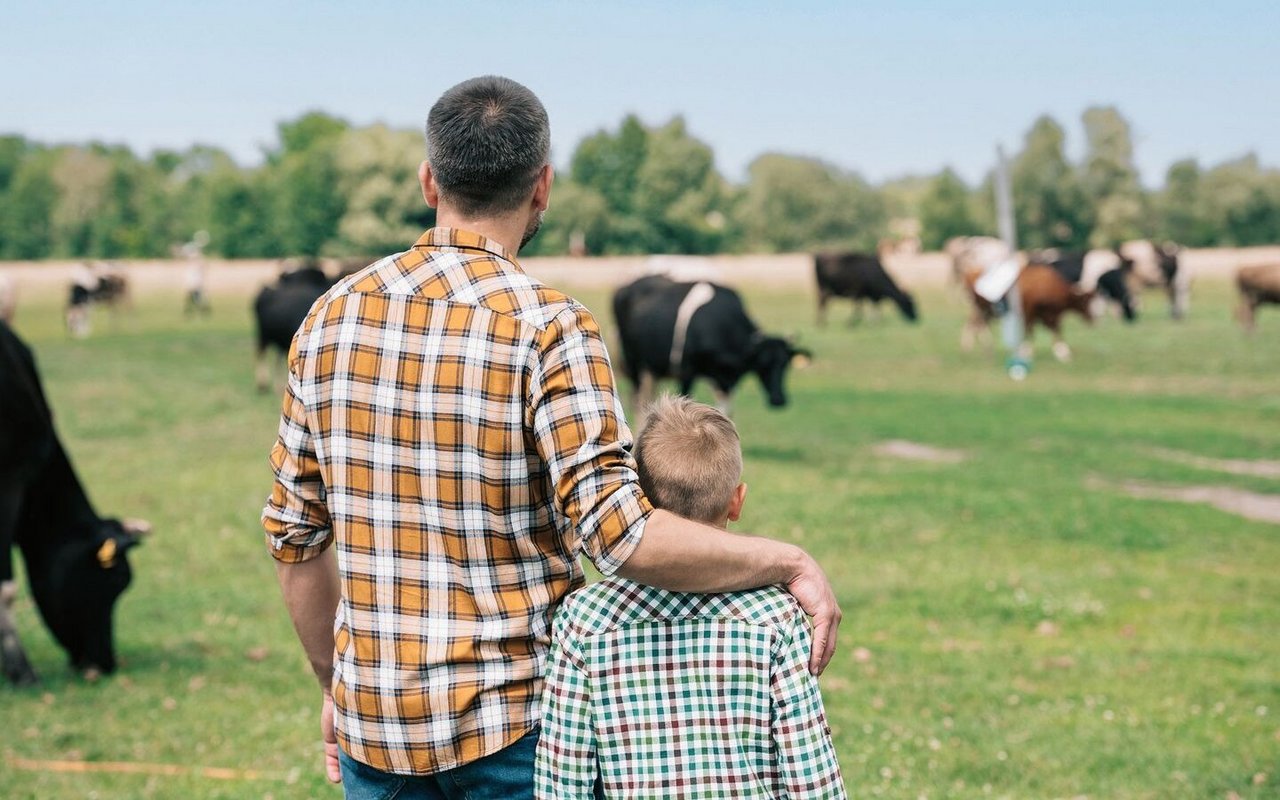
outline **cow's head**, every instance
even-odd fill
[[[755,341],[751,353],[751,370],[756,373],[767,393],[769,406],[775,408],[785,407],[787,400],[784,384],[786,371],[793,359],[800,363],[807,363],[812,357],[812,353],[805,349],[795,347],[792,342],[781,337],[771,336],[759,336]]]
[[[130,583],[132,573],[126,554],[151,529],[149,524],[139,520],[101,519],[92,535],[74,540],[55,555],[49,589],[41,610],[52,632],[68,653],[73,667],[87,677],[113,672],[117,666],[113,643],[113,609],[116,601]]]

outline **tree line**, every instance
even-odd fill
[[[242,167],[220,148],[203,145],[140,156],[124,146],[104,144],[47,145],[14,135],[0,136],[0,259],[168,257],[198,229],[210,232],[210,253],[226,257],[369,256],[402,250],[435,221],[417,189],[416,168],[424,153],[421,133],[378,124],[358,127],[320,111],[281,123],[261,165]],[[652,127],[629,115],[613,130],[602,130],[580,141],[559,176],[542,232],[524,252],[534,255],[759,252],[872,249],[885,238],[917,234],[926,249],[937,249],[951,236],[995,233],[992,178],[972,187],[951,170],[871,184],[856,173],[814,158],[768,152],[751,162],[744,184],[727,180],[716,170],[712,148],[690,134],[682,117]],[[1129,124],[1115,107],[1093,107],[1081,115],[1086,155],[1076,164],[1066,156],[1066,129],[1047,114],[1035,120],[1011,161],[1015,211],[1022,246],[1076,249],[1147,237],[1195,246],[1239,246],[1280,242],[1280,170],[1265,167],[1251,154],[1206,168],[1191,158],[1171,164],[1159,189],[1148,190],[1139,182]]]

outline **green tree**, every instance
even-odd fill
[[[434,224],[435,212],[424,203],[417,177],[417,168],[423,157],[422,135],[412,131],[393,130],[381,124],[346,131],[336,144],[336,165],[339,175],[338,191],[345,200],[345,210],[337,226],[337,236],[330,249],[335,255],[364,256],[381,255],[406,249],[411,246],[424,229]]]
[[[748,168],[749,182],[735,210],[735,221],[742,231],[747,250],[781,252],[823,249],[874,249],[886,228],[887,214],[883,198],[856,175],[849,174],[819,160],[776,154],[767,154],[756,159]]]
[[[52,172],[55,155],[49,151],[37,149],[25,156],[14,171],[9,184],[4,214],[0,218],[0,243],[5,257],[13,259],[38,259],[51,257],[53,250],[53,213],[58,200],[58,190]]]
[[[952,237],[973,235],[979,231],[972,214],[971,192],[962,179],[948,167],[934,179],[920,203],[920,217],[922,228],[922,246],[927,250],[938,250]]]
[[[569,252],[574,235],[581,236],[587,254],[599,254],[604,252],[609,233],[609,214],[607,204],[602,195],[595,189],[578,184],[570,180],[557,180],[553,187],[550,204],[539,233],[522,252],[523,255],[560,255]]]
[[[1094,226],[1089,243],[1096,247],[1110,247],[1127,240],[1143,236],[1147,227],[1144,197],[1133,160],[1133,150],[1129,124],[1115,107],[1090,107],[1082,115],[1087,147],[1081,182],[1086,195],[1093,208]]]
[[[688,253],[710,253],[718,250],[724,233],[723,180],[715,170],[713,153],[710,147],[689,135],[683,119],[677,116],[663,127],[647,132],[647,145],[644,160],[637,173],[634,206],[635,215],[648,224],[647,252]]]
[[[1023,149],[1013,161],[1011,175],[1014,209],[1020,245],[1028,248],[1061,247],[1074,249],[1086,247],[1092,226],[1084,195],[1064,152],[1065,132],[1049,115],[1037,119],[1025,137]]]

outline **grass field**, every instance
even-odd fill
[[[811,368],[791,375],[792,407],[770,413],[754,380],[742,388],[736,406],[750,492],[742,529],[799,542],[826,566],[846,612],[838,655],[821,683],[849,791],[856,797],[1280,798],[1280,525],[1251,521],[1199,504],[1130,498],[1121,488],[1126,480],[1280,493],[1277,478],[1235,475],[1166,460],[1159,449],[1230,459],[1280,459],[1280,315],[1263,312],[1257,335],[1247,340],[1230,321],[1227,284],[1198,284],[1191,319],[1176,326],[1157,309],[1136,326],[1066,324],[1077,358],[1064,366],[1042,356],[1024,385],[1004,378],[996,354],[958,352],[961,302],[940,290],[921,293],[922,324],[911,328],[897,320],[815,329],[809,291],[746,293],[749,307],[767,328],[798,333],[817,355]],[[30,691],[0,685],[0,798],[336,798],[320,775],[316,690],[279,598],[257,519],[270,482],[265,458],[274,436],[279,399],[252,391],[248,297],[220,296],[209,321],[184,322],[178,296],[156,292],[114,325],[100,313],[91,339],[71,341],[62,333],[55,295],[26,297],[15,327],[35,347],[62,436],[100,513],[149,517],[157,533],[132,555],[135,582],[116,609],[120,673],[91,685],[74,676],[37,619],[24,586],[17,619],[44,686]],[[77,773],[27,768],[13,759],[137,762],[258,771],[258,777]],[[895,438],[963,452],[961,463],[914,462],[877,454],[874,445]],[[583,302],[603,311],[605,295],[588,293]]]

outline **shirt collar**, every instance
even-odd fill
[[[519,270],[523,271],[517,259],[499,242],[474,232],[458,228],[434,227],[424,232],[414,245],[414,249],[426,249],[433,250],[448,249],[471,250],[490,253],[510,263]]]

